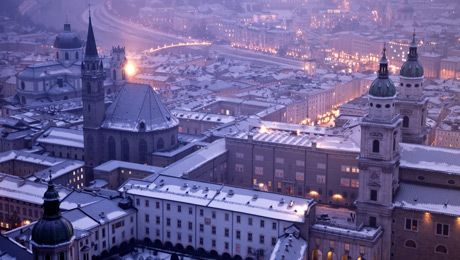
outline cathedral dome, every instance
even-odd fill
[[[412,78],[421,77],[424,75],[424,72],[422,64],[418,61],[417,45],[415,41],[415,33],[414,31],[413,38],[413,39],[410,45],[410,50],[408,55],[407,60],[402,66],[400,72],[400,76]]]
[[[81,48],[82,46],[82,42],[79,36],[75,33],[71,31],[70,23],[66,22],[64,25],[64,31],[58,34],[55,39],[53,46],[58,49],[72,49]]]
[[[396,90],[395,86],[393,82],[388,76],[388,62],[386,58],[385,51],[386,49],[384,48],[383,54],[382,58],[380,62],[380,68],[378,73],[379,75],[372,83],[369,90],[369,95],[376,97],[391,97],[395,96],[396,92]]]
[[[40,219],[34,226],[32,232],[32,239],[36,244],[45,245],[55,245],[66,242],[70,241],[73,235],[73,228],[71,223],[66,219],[61,217],[61,218],[53,220],[48,220]]]
[[[69,242],[72,238],[73,234],[73,227],[71,223],[65,218],[61,217],[60,212],[59,205],[60,205],[58,192],[54,189],[54,185],[51,180],[48,185],[48,188],[43,197],[44,201],[44,212],[43,216],[34,226],[32,230],[32,239],[35,244],[42,245],[57,245],[63,243]]]

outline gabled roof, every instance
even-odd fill
[[[103,128],[136,132],[145,131],[147,132],[152,131],[167,129],[178,126],[179,122],[163,104],[155,92],[149,85],[129,83],[122,88],[114,102],[109,107],[106,111],[105,119],[102,125]]]

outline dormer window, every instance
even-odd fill
[[[143,121],[141,121],[139,125],[139,127],[141,131],[145,131],[145,122]]]

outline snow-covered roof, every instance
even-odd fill
[[[270,260],[282,260],[286,259],[291,260],[301,260],[306,259],[307,249],[307,242],[300,236],[300,232],[294,225],[285,230],[285,234],[284,234],[278,239],[270,257]]]
[[[127,194],[167,200],[230,211],[293,222],[301,223],[305,221],[305,211],[308,211],[311,205],[314,201],[310,199],[302,198],[280,194],[271,193],[250,189],[197,181],[175,177],[159,175],[154,181],[145,181],[131,179],[121,186],[118,190],[122,191],[126,189]]]
[[[15,176],[4,174],[0,174],[0,197],[9,198],[19,200],[26,202],[40,205],[43,204],[43,196],[48,187],[47,184],[43,183],[26,180]],[[72,191],[61,186],[57,186],[56,189],[58,192],[61,199],[65,198]]]
[[[83,131],[79,130],[54,127],[52,127],[45,132],[39,137],[37,138],[37,142],[40,143],[66,146],[78,148],[84,148]]]
[[[207,145],[191,154],[180,160],[170,165],[162,171],[159,172],[160,174],[170,176],[175,176],[180,177],[187,174],[200,167],[206,163],[210,161],[227,152],[224,139],[219,139],[208,145]],[[154,180],[151,178],[157,178],[153,174],[144,178],[147,180]]]
[[[36,154],[29,153],[22,151],[12,150],[6,152],[0,153],[0,163],[3,163],[8,161],[13,160],[21,161],[29,163],[33,163],[45,166],[53,166],[58,164],[61,163],[67,159],[64,159],[52,157]]]
[[[150,86],[142,84],[128,83],[122,88],[114,102],[109,107],[106,111],[106,115],[102,127],[104,128],[128,131],[134,132],[145,131],[147,132],[168,129],[178,126],[179,122],[169,111],[163,104],[158,96]],[[144,130],[142,130],[142,126],[144,126]]]
[[[460,155],[460,150],[456,149],[433,146],[411,144],[407,143],[400,143],[400,152],[401,156],[400,163],[400,167],[405,168],[409,168],[426,171],[442,172],[452,174],[456,174],[460,175],[460,165],[459,161]]]
[[[36,178],[45,179],[46,181],[49,177],[49,173],[51,170],[51,175],[52,179],[58,178],[59,177],[64,174],[68,173],[72,171],[76,171],[77,169],[81,169],[83,172],[83,168],[86,164],[82,161],[74,160],[66,160],[62,162],[49,168],[44,169],[40,171],[33,173],[33,176],[29,177],[30,180],[34,180]]]
[[[394,206],[402,209],[420,211],[424,212],[441,214],[460,217],[460,191],[456,189],[443,188],[432,186],[425,186],[405,183],[401,183],[398,191],[395,197]]]
[[[121,168],[128,169],[136,170],[154,173],[163,170],[163,168],[161,167],[146,165],[136,163],[120,161],[116,160],[113,160],[106,162],[94,168],[95,171],[99,171],[110,172],[117,169]]]

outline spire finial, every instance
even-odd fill
[[[89,18],[91,18],[91,3],[89,3],[88,6]]]
[[[49,173],[50,183],[52,179],[52,172],[50,168]]]
[[[69,22],[67,13],[66,15],[66,23],[68,23]]]

